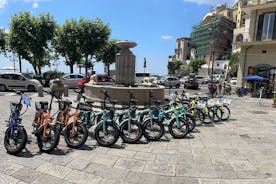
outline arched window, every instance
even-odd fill
[[[244,35],[240,34],[238,36],[237,34],[236,41],[237,42],[243,42],[243,36]]]

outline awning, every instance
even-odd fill
[[[252,75],[244,77],[243,76],[242,80],[255,81],[260,81],[267,80],[269,79],[256,75]]]

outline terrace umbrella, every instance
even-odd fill
[[[256,75],[252,75],[244,77],[243,76],[242,80],[253,81],[260,81],[267,80],[269,79]]]
[[[256,75],[251,75],[249,76],[243,77],[242,80],[253,81],[254,81],[254,86],[253,91],[257,90],[256,89],[256,84],[257,86],[256,81],[262,81],[267,80],[269,79]]]

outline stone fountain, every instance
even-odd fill
[[[135,76],[135,55],[128,49],[135,47],[137,44],[131,41],[119,41],[115,44],[122,49],[120,51],[116,56],[116,75],[115,84],[111,85],[100,85],[96,83],[92,80],[85,85],[85,95],[89,98],[93,99],[95,102],[99,102],[103,101],[103,95],[100,90],[107,90],[111,98],[117,100],[119,105],[128,105],[129,101],[129,92],[131,91],[137,100],[137,105],[144,106],[148,105],[150,101],[149,100],[149,92],[152,91],[154,97],[159,100],[164,101],[164,86],[156,86],[148,84],[141,86],[134,86]]]

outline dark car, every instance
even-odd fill
[[[197,80],[195,79],[197,78],[189,78],[189,80],[185,81],[184,86],[184,88],[193,89],[198,89],[199,85]]]

